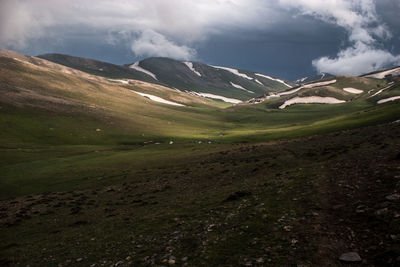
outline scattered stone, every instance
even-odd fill
[[[98,128],[97,127],[96,132],[101,132],[102,130]]]
[[[257,261],[256,262],[260,264],[264,263],[264,259],[263,258],[259,258],[255,260]]]
[[[188,256],[187,258],[186,256],[181,259],[182,262],[186,262],[188,260]]]
[[[173,259],[169,259],[168,262],[168,264],[172,265],[176,263],[177,262]]]
[[[343,262],[352,263],[361,262],[362,260],[358,253],[354,252],[346,252],[348,253],[344,253],[340,256],[339,260]]]
[[[356,212],[356,213],[360,214],[361,213],[365,213],[368,209],[368,207],[364,205],[359,205],[358,207],[357,205]]]
[[[386,196],[386,199],[390,201],[395,201],[400,199],[400,194],[396,193],[391,195]]]
[[[376,211],[376,215],[383,215],[387,213],[388,212],[388,208],[382,208],[384,209],[380,209]]]
[[[285,231],[289,231],[288,232],[292,230],[292,226],[285,226],[283,227]]]
[[[84,259],[81,258],[78,258],[77,257],[76,262],[80,262]]]

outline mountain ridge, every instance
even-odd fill
[[[199,62],[184,61],[180,61],[164,57],[152,57],[129,64],[121,65],[117,65],[92,59],[76,57],[62,54],[44,54],[37,57],[63,65],[71,67],[93,74],[115,79],[126,78],[136,79],[163,85],[185,92],[207,93],[241,100],[247,100],[257,95],[283,90],[289,88],[289,82],[263,74],[256,73],[248,70],[236,69],[228,67],[218,67]]]

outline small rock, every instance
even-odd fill
[[[81,258],[78,258],[77,257],[76,262],[80,262],[84,259]]]
[[[400,198],[400,194],[396,193],[391,195],[386,196],[386,199],[390,201],[392,201],[399,200]]]
[[[188,259],[188,257],[183,257],[181,260],[184,262],[186,262]]]
[[[284,230],[289,232],[290,231],[292,230],[292,226],[284,226],[283,228]]]
[[[354,263],[357,262],[361,262],[362,260],[358,253],[354,252],[346,252],[348,253],[344,253],[340,256],[339,260],[343,262],[350,262]]]
[[[292,239],[291,242],[292,245],[296,245],[299,241],[295,239]]]
[[[260,263],[264,263],[264,259],[263,258],[260,258],[256,259],[256,262],[262,264]]]
[[[356,212],[356,213],[360,214],[361,213],[365,213],[367,210],[369,208],[364,205],[359,205],[358,207],[357,205]]]
[[[376,213],[378,215],[383,215],[387,213],[388,212],[388,208],[382,208],[384,209],[377,210]]]
[[[168,264],[172,265],[176,263],[177,262],[173,259],[169,259],[168,262]]]

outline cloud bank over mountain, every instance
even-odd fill
[[[269,8],[260,6],[262,1],[255,0],[237,1],[216,0],[198,1],[171,0],[167,1],[157,0],[139,1],[141,0],[124,1],[98,0],[94,5],[92,1],[62,0],[57,1],[41,0],[35,1],[13,0],[5,0],[1,2],[0,33],[0,45],[12,48],[25,48],[33,40],[42,38],[46,39],[52,36],[56,38],[66,38],[70,35],[77,35],[87,32],[95,32],[100,35],[104,35],[106,40],[114,42],[118,40],[131,43],[131,48],[135,54],[150,56],[167,56],[177,58],[189,59],[194,57],[196,52],[189,46],[207,39],[211,35],[234,29],[244,29],[267,26],[268,21],[263,18],[268,15]]]
[[[343,73],[355,75],[372,71],[390,65],[400,65],[400,55],[394,55],[387,51],[380,48],[380,41],[387,39],[392,37],[390,30],[381,21],[376,11],[374,0],[355,0],[351,1],[341,0],[329,0],[325,1],[311,0],[280,0],[280,3],[288,7],[296,8],[302,12],[302,14],[312,16],[325,22],[334,24],[345,29],[348,34],[348,40],[349,46],[339,51],[335,58],[323,57],[316,59],[311,63],[321,72],[328,72],[334,74],[341,74]]]
[[[137,57],[162,56],[185,60],[192,60],[205,56],[198,51],[206,51],[214,40],[223,40],[228,36],[254,43],[258,50],[253,53],[268,53],[266,43],[264,51],[262,42],[271,42],[266,36],[281,36],[279,42],[284,42],[296,33],[298,40],[291,43],[306,41],[318,46],[321,40],[333,39],[340,43],[336,50],[336,54],[315,54],[310,63],[320,72],[358,74],[391,65],[400,65],[400,57],[394,49],[394,42],[400,42],[398,38],[397,21],[393,6],[400,10],[400,0],[383,0],[379,2],[371,0],[328,0],[324,1],[312,0],[212,0],[193,1],[183,0],[114,1],[110,0],[89,1],[81,0],[39,0],[35,1],[21,0],[1,0],[0,5],[0,47],[29,52],[34,49],[39,52],[41,47],[58,47],[66,42],[73,42],[76,47],[81,41],[94,47],[100,45],[128,49]],[[338,36],[330,36],[331,32],[326,32],[326,36],[322,36],[320,31],[314,36],[310,33],[304,34],[303,23],[308,21],[319,23],[321,28],[329,25],[345,32],[346,39],[337,41]],[[226,56],[234,57],[241,53],[252,53],[243,49]],[[226,41],[226,49],[222,48],[220,53],[228,53],[230,44]],[[290,28],[291,32],[285,33],[285,28]],[[280,53],[285,54],[284,47]],[[379,12],[385,12],[382,17]]]

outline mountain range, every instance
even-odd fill
[[[154,83],[177,89],[184,92],[194,92],[200,94],[210,94],[238,100],[247,100],[258,95],[290,88],[293,84],[287,81],[269,76],[269,75],[227,67],[213,66],[198,62],[183,62],[167,58],[148,58],[138,62],[121,66],[94,60],[58,54],[45,54],[38,57],[66,66],[84,71],[93,74],[114,79],[135,79]]]

